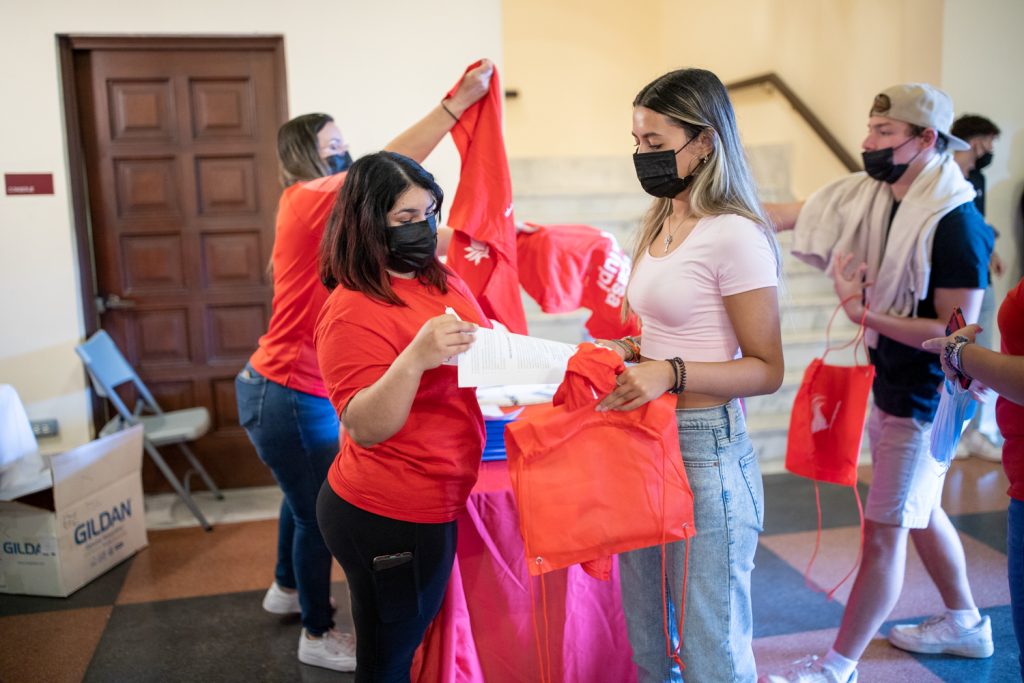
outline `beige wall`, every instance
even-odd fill
[[[631,151],[629,123],[631,99],[659,59],[660,41],[657,30],[662,10],[661,0],[638,0],[628,3],[615,0],[508,0],[502,4],[507,75],[505,87],[520,91],[520,96],[506,102],[507,146],[511,156],[526,157],[602,156]]]
[[[605,156],[624,152],[629,146],[629,104],[641,86],[669,69],[692,66],[710,69],[728,82],[772,71],[778,72],[827,124],[851,153],[857,154],[865,125],[865,114],[875,93],[890,84],[913,80],[938,81],[941,69],[942,5],[932,0],[720,0],[711,4],[702,0],[644,0],[630,4],[609,0],[562,0],[553,4],[542,0],[517,0],[503,5],[508,86],[520,90],[520,98],[507,104],[508,144],[511,157]]]
[[[995,145],[993,162],[986,171],[988,190],[986,211],[988,220],[1002,232],[995,248],[1011,263],[1010,271],[995,283],[998,300],[1021,278],[1021,266],[1017,261],[1019,233],[1021,222],[1020,203],[1024,185],[1024,90],[1020,86],[1019,68],[1024,64],[1024,43],[1019,35],[1024,23],[1024,3],[1019,0],[977,0],[967,3],[956,0],[947,0],[945,4],[945,30],[943,36],[942,85],[953,97],[958,113],[978,113],[991,119],[1003,130]]]
[[[0,80],[4,85],[5,105],[0,112],[1,172],[53,172],[56,195],[0,198],[0,382],[15,385],[32,418],[58,417],[63,438],[41,444],[47,450],[62,449],[88,440],[90,427],[82,367],[72,350],[83,336],[67,181],[66,154],[55,33],[173,34],[284,34],[290,114],[315,110],[333,113],[357,154],[376,150],[438,101],[471,61],[486,55],[501,61],[500,0],[444,0],[429,6],[415,0],[370,3],[347,0],[332,2],[254,0],[241,4],[200,0],[148,3],[126,3],[109,0],[82,3],[44,0],[20,4],[0,25]],[[452,193],[458,176],[458,157],[449,141],[426,164]]]

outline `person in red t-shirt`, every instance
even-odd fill
[[[319,279],[317,255],[325,225],[352,160],[338,127],[327,114],[306,114],[284,124],[278,132],[278,153],[284,190],[280,198],[271,264],[274,281],[273,310],[268,330],[246,367],[238,375],[235,382],[240,424],[244,427],[262,461],[270,467],[284,494],[279,521],[278,555],[274,582],[264,597],[263,608],[275,614],[300,612],[303,629],[297,655],[303,663],[349,672],[356,666],[353,639],[335,631],[330,594],[331,557],[316,525],[315,500],[338,448],[339,423],[320,374],[313,344],[314,322],[329,293]],[[492,64],[484,59],[479,67],[467,73],[454,93],[386,147],[422,161],[456,122],[456,118],[488,91]]]
[[[940,353],[943,371],[950,380],[955,380],[958,372],[974,379],[1000,395],[996,405],[996,419],[1004,440],[1002,455],[1003,466],[1010,482],[1007,544],[1012,617],[1021,655],[1020,666],[1024,676],[1024,277],[1008,294],[998,311],[998,324],[1001,336],[1001,354],[974,343],[977,333],[981,331],[979,325],[970,325],[944,338],[931,339],[923,343],[924,348]]]
[[[360,158],[352,167],[330,219],[321,249],[320,278],[332,291],[317,320],[314,341],[327,392],[346,433],[317,501],[317,515],[326,545],[346,571],[357,638],[356,681],[408,681],[414,653],[441,604],[456,553],[456,514],[462,509],[476,480],[484,442],[484,424],[474,389],[458,387],[456,366],[444,362],[470,347],[477,324],[490,325],[467,286],[436,258],[436,220],[444,196],[432,176],[410,158],[386,151]]]

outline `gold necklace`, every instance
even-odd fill
[[[667,254],[668,251],[674,239],[674,232],[684,223],[686,219],[684,216],[677,224],[674,229],[670,227],[666,232],[663,242],[663,254]]]

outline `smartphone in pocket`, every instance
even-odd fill
[[[373,558],[372,563],[372,568],[375,572],[399,566],[413,561],[413,552],[403,552],[398,553],[378,556]]]
[[[420,613],[419,584],[416,565],[413,552],[399,552],[374,557],[372,561],[373,577],[380,619],[386,624],[416,618]]]

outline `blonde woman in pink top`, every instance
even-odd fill
[[[691,542],[687,568],[684,547],[678,542],[666,548],[667,586],[662,586],[661,553],[657,546],[619,556],[624,608],[640,682],[680,680],[678,668],[666,651],[662,610],[679,613],[684,569],[689,571],[681,652],[687,681],[755,681],[749,580],[764,513],[761,474],[737,398],[772,393],[780,386],[784,371],[777,294],[780,260],[774,233],[763,211],[737,133],[733,110],[724,86],[713,73],[695,68],[667,73],[642,89],[633,103],[634,164],[642,187],[656,198],[644,220],[633,257],[635,266],[627,294],[628,304],[643,319],[642,337],[602,342],[635,364],[619,376],[619,386],[600,403],[598,410],[631,410],[669,391],[677,395],[677,418],[683,462],[694,494],[696,535]]]

